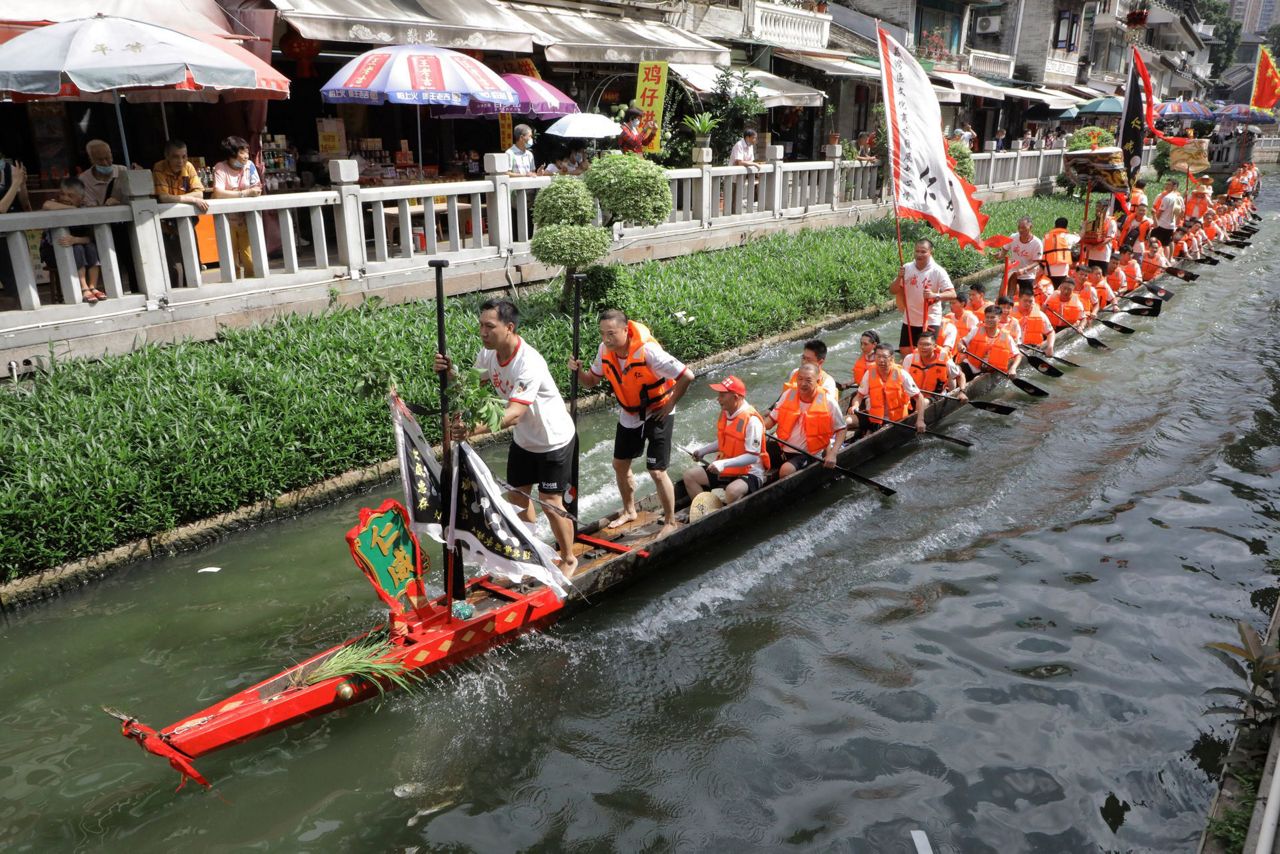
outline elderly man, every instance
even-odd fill
[[[830,395],[820,382],[821,368],[806,361],[794,375],[795,385],[786,387],[782,396],[764,421],[767,429],[776,427],[783,460],[779,473],[779,478],[785,478],[815,462],[819,462],[827,468],[835,467],[845,436],[845,423],[838,398]]]
[[[866,372],[849,409],[849,423],[853,424],[857,418],[862,422],[860,432],[873,432],[885,426],[886,420],[901,423],[914,411],[916,432],[923,433],[927,427],[924,415],[927,403],[911,375],[893,360],[893,350],[886,342],[876,346],[873,365]],[[865,415],[859,419],[859,411],[864,400],[867,405]]]
[[[735,142],[732,148],[727,162],[728,166],[744,166],[757,169],[761,166],[755,159],[755,148],[757,140],[757,131],[752,128],[746,128],[741,139]]]
[[[710,489],[723,488],[727,505],[763,487],[769,466],[769,458],[764,443],[765,426],[761,416],[746,400],[747,387],[738,377],[730,375],[720,382],[711,384],[710,388],[717,393],[721,411],[718,419],[716,441],[691,451],[693,458],[699,461],[713,452],[718,458],[709,464],[689,468],[683,475],[683,482],[690,499]]]
[[[156,163],[152,168],[156,198],[163,203],[182,203],[189,204],[202,214],[208,212],[208,205],[203,196],[204,188],[194,167],[189,161],[185,142],[178,140],[167,140],[164,149],[164,159]],[[171,221],[162,223],[164,250],[171,280],[175,286],[182,286],[184,279],[181,249],[177,231]]]
[[[125,174],[128,170],[124,164],[114,164],[111,146],[102,139],[93,139],[86,144],[86,151],[91,167],[79,176],[84,186],[84,207],[121,205],[125,203]],[[110,226],[119,269],[134,285],[133,290],[138,290],[129,226],[125,223],[115,223]]]
[[[513,128],[513,145],[506,150],[510,164],[508,175],[516,177],[528,177],[534,175],[536,171],[534,156],[532,150],[532,130],[528,125],[520,124]]]

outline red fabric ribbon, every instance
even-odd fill
[[[1190,138],[1183,137],[1169,137],[1157,128],[1154,110],[1155,104],[1152,85],[1147,69],[1138,49],[1132,47],[1133,61],[1143,83],[1146,124],[1152,135],[1159,139],[1180,147],[1186,145]]]

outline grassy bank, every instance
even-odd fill
[[[371,301],[362,308],[309,317],[286,317],[260,328],[224,331],[215,342],[154,347],[93,363],[70,362],[0,398],[0,578],[12,579],[300,487],[392,456],[393,444],[381,391],[394,381],[406,399],[431,404],[436,396],[429,360],[435,344],[434,307],[430,302],[382,307]],[[891,220],[864,226],[775,235],[744,246],[618,269],[590,283],[596,299],[619,305],[648,324],[671,351],[688,361],[800,325],[813,317],[870,306],[884,299],[898,261]],[[564,387],[571,336],[569,320],[556,309],[557,286],[522,294],[523,335],[546,356]],[[993,218],[988,233],[1009,233],[1022,213],[1032,214],[1042,234],[1060,214],[1078,218],[1081,203],[1057,196],[986,205]],[[473,311],[483,297],[472,295],[450,300],[447,315],[450,349],[469,356],[477,350]],[[956,277],[990,264],[978,253],[940,239],[936,255]],[[924,226],[904,222],[904,238],[931,232]],[[589,329],[584,336],[589,351],[597,339]]]

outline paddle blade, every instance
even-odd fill
[[[1048,362],[1044,359],[1029,353],[1024,353],[1025,356],[1031,365],[1040,373],[1052,377],[1059,377],[1063,376],[1063,372]]]
[[[1136,330],[1103,318],[1097,318],[1097,321],[1107,327],[1115,330],[1124,334],[1133,334]]]
[[[1150,297],[1142,295],[1125,295],[1124,299],[1146,307],[1154,307],[1162,304],[1163,301],[1153,296]]]
[[[1004,415],[1010,415],[1017,411],[1016,407],[987,401],[971,400],[969,404],[978,409]]]
[[[1235,260],[1237,256],[1233,254],[1221,251],[1213,250],[1209,250],[1214,252],[1215,255],[1219,256],[1228,260]]]
[[[840,468],[839,471],[859,483],[875,490],[886,497],[890,497],[896,494],[896,490],[878,482],[847,469]]]
[[[1100,349],[1110,349],[1106,344],[1099,339],[1088,335],[1084,335],[1082,336],[1091,348]]]
[[[1036,397],[1046,397],[1050,394],[1045,390],[1027,381],[1015,376],[1009,376],[1011,382],[1018,388],[1026,393]]]
[[[1157,317],[1160,313],[1159,303],[1157,302],[1155,307],[1149,307],[1129,308],[1121,310],[1125,313],[1136,316],[1149,317]]]

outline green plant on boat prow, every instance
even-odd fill
[[[386,661],[387,656],[392,650],[392,645],[386,634],[373,634],[345,646],[313,667],[300,670],[295,673],[291,687],[314,685],[335,678],[342,677],[353,681],[366,683],[376,688],[381,697],[390,686],[408,692],[422,683],[421,677],[405,669],[400,661]]]

